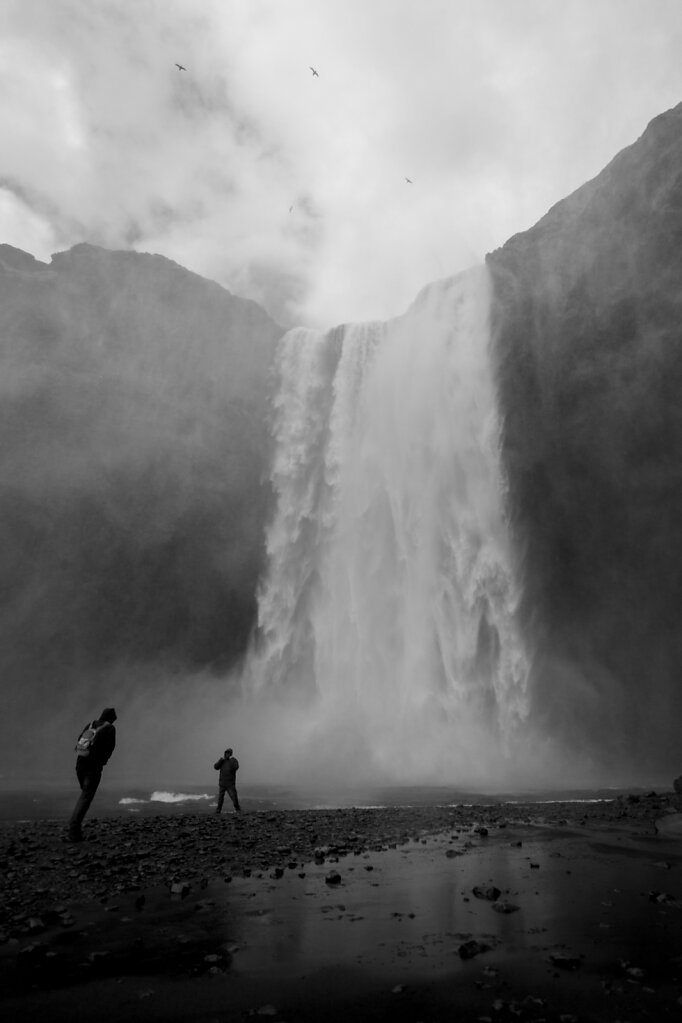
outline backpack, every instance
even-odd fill
[[[91,724],[86,727],[76,743],[75,750],[79,756],[87,756],[92,752],[98,735],[100,731],[104,726],[106,722],[95,728],[95,720]]]

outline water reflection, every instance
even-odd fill
[[[426,976],[434,978],[506,962],[522,973],[529,961],[546,961],[552,948],[581,950],[595,967],[641,954],[640,935],[647,932],[652,949],[666,926],[659,909],[643,894],[650,888],[661,887],[660,865],[647,843],[612,838],[605,846],[580,835],[537,834],[532,839],[470,843],[471,835],[444,836],[413,842],[396,850],[345,857],[338,863],[287,869],[280,880],[236,880],[228,887],[212,888],[212,897],[224,902],[226,932],[240,946],[232,964],[232,973],[267,977],[308,975],[320,969],[361,966],[380,976],[400,976],[402,982]],[[520,907],[510,913],[497,912],[492,902],[473,896],[474,886],[500,888],[499,901]],[[472,938],[491,947],[472,963],[459,958],[459,946]],[[338,869],[343,883],[331,887],[324,880],[331,869]]]
[[[400,958],[403,970],[413,966],[423,972],[426,959],[430,970],[444,973],[463,966],[456,949],[472,935],[495,948],[504,943],[525,948],[528,928],[538,928],[553,909],[551,892],[507,915],[493,910],[491,902],[473,897],[472,888],[493,884],[502,890],[501,900],[512,902],[520,895],[529,871],[527,853],[515,846],[496,844],[467,851],[463,836],[456,839],[441,838],[412,843],[400,849],[348,857],[333,866],[342,874],[342,885],[330,886],[324,880],[332,865],[306,866],[304,879],[290,869],[283,878],[270,883],[254,896],[252,885],[238,881],[230,893],[230,911],[241,948],[234,962],[234,970],[269,973],[299,966],[307,970],[362,963],[375,969],[390,968]],[[547,866],[547,850],[540,846],[532,852],[541,870]],[[448,858],[447,849],[458,853]]]

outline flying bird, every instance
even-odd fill
[[[313,76],[315,77],[319,77],[319,74],[315,68],[311,66],[309,66],[309,68],[311,71]]]
[[[178,63],[175,63],[176,69],[177,67],[179,71],[185,71],[187,70],[186,67],[185,67]]]
[[[408,183],[412,184],[413,183],[411,179],[409,177],[405,177],[405,181]]]

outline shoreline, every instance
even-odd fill
[[[0,925],[0,1008],[32,1021],[72,1019],[79,1000],[96,995],[99,1019],[240,1021],[252,1015],[277,1021],[328,1019],[451,1020],[456,1010],[465,1018],[559,1019],[549,1002],[582,1020],[663,1018],[680,1008],[682,968],[682,843],[678,836],[656,832],[655,820],[677,820],[674,796],[654,793],[599,803],[512,804],[264,811],[236,815],[188,814],[91,818],[84,844],[62,843],[63,821],[0,822],[3,895]],[[642,999],[641,1007],[623,1016],[624,996]],[[478,943],[469,959],[459,950],[470,942]]]
[[[414,807],[439,807],[520,804],[534,806],[546,803],[613,801],[622,796],[637,795],[641,798],[653,791],[661,791],[661,786],[624,786],[558,789],[549,787],[504,792],[431,785],[341,787],[337,789],[251,783],[238,786],[241,801],[249,811]],[[90,817],[98,816],[207,811],[214,807],[217,795],[215,779],[200,783],[162,781],[143,785],[125,782],[107,775],[100,786]],[[0,779],[0,821],[58,819],[70,814],[78,793],[78,784],[66,784],[61,776],[59,780],[31,779],[19,787],[14,779]]]

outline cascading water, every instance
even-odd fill
[[[296,328],[281,339],[278,359],[279,389],[274,411],[275,451],[272,480],[277,502],[267,537],[268,569],[259,597],[259,634],[244,675],[253,732],[268,707],[273,765],[285,778],[333,778],[350,782],[482,782],[507,768],[517,725],[526,717],[527,656],[516,623],[517,590],[504,511],[504,488],[498,449],[499,429],[489,351],[489,279],[484,266],[426,288],[404,315],[389,322],[345,326],[324,334]]]

